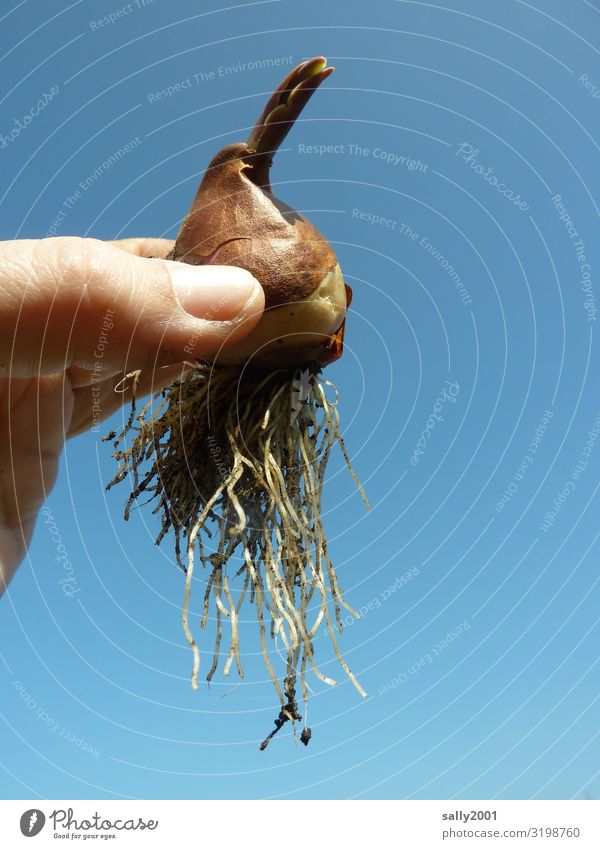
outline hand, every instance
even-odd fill
[[[109,243],[79,237],[0,242],[0,591],[1,595],[30,544],[38,511],[54,485],[64,440],[97,424],[130,399],[130,393],[114,391],[129,371],[142,370],[138,395],[162,389],[179,375],[182,361],[204,356],[246,336],[258,322],[264,307],[264,295],[256,279],[243,269],[221,266],[195,266],[148,257],[166,256],[173,244],[164,239],[130,239]]]

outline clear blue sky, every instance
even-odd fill
[[[244,137],[287,67],[268,67],[322,53],[337,66],[284,144],[271,176],[279,197],[309,214],[334,245],[355,294],[345,356],[328,371],[339,387],[345,439],[374,507],[368,516],[338,455],[332,460],[325,501],[331,552],[348,599],[366,614],[340,638],[346,657],[369,695],[363,702],[338,669],[325,638],[317,646],[325,670],[341,682],[332,690],[314,680],[309,720],[314,736],[309,748],[295,747],[287,729],[262,756],[256,749],[278,710],[257,651],[254,607],[245,608],[246,681],[232,691],[235,678],[190,690],[191,656],[179,625],[184,576],[174,567],[171,540],[155,548],[156,521],[147,508],[122,521],[123,488],[104,493],[115,464],[97,432],[68,443],[58,484],[47,502],[58,529],[53,536],[41,517],[30,554],[0,605],[0,793],[5,797],[106,798],[564,798],[599,797],[599,533],[600,405],[595,298],[600,298],[599,201],[600,9],[596,0],[397,2],[294,2],[221,3],[27,0],[1,3],[0,237],[175,235],[207,161],[220,146]],[[65,584],[56,541],[72,566],[72,583]],[[23,118],[45,94],[45,107],[25,127]],[[102,165],[132,140],[131,148],[108,168]],[[212,639],[209,632],[202,647],[205,671]]]

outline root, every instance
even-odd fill
[[[110,433],[119,467],[108,489],[131,475],[132,491],[125,505],[126,520],[140,496],[155,503],[154,511],[162,521],[157,543],[170,531],[174,532],[177,563],[186,573],[181,625],[193,652],[192,687],[197,688],[201,652],[188,622],[196,557],[207,572],[200,627],[206,628],[212,597],[216,613],[216,635],[211,667],[206,675],[209,683],[218,667],[224,623],[229,623],[229,644],[223,669],[226,676],[234,664],[240,677],[244,675],[240,651],[239,613],[246,594],[256,607],[262,656],[282,707],[273,730],[260,747],[264,749],[283,724],[301,719],[296,698],[298,678],[305,706],[308,698],[307,669],[330,686],[337,682],[320,672],[314,660],[314,641],[324,623],[338,662],[361,695],[367,695],[342,657],[334,630],[342,631],[341,607],[360,617],[345,601],[329,556],[321,515],[321,499],[327,461],[336,442],[368,509],[368,502],[350,461],[340,433],[336,389],[312,370],[251,373],[240,367],[216,367],[201,363],[190,365],[179,380],[153,398],[136,414],[135,388],[140,373],[132,373],[134,395],[130,416],[119,434]],[[272,664],[266,637],[266,621],[272,637],[280,636],[286,656],[286,673],[281,685]],[[231,592],[236,578],[242,585],[237,604]],[[233,555],[242,560],[238,569],[227,574]],[[305,726],[300,740],[307,744],[312,732]],[[182,544],[187,556],[182,561]]]

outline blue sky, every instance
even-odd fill
[[[598,798],[598,680],[599,361],[595,312],[600,291],[598,130],[600,111],[600,9],[596,2],[453,0],[440,4],[378,0],[369,4],[279,0],[223,6],[213,3],[29,0],[1,5],[0,237],[175,235],[207,162],[220,146],[244,138],[285,69],[309,56],[323,53],[336,68],[288,137],[271,174],[275,192],[310,217],[334,245],[354,296],[344,357],[327,371],[339,388],[344,438],[374,508],[367,514],[339,455],[331,460],[324,510],[331,550],[346,597],[364,616],[340,637],[345,656],[369,695],[363,701],[338,668],[325,638],[316,643],[323,668],[340,682],[331,690],[315,680],[308,715],[314,738],[305,750],[285,730],[262,755],[256,747],[271,726],[277,707],[259,655],[253,606],[244,608],[245,682],[216,678],[211,688],[190,689],[191,655],[179,625],[184,576],[174,565],[171,540],[155,547],[156,519],[143,507],[123,522],[124,488],[104,492],[115,465],[99,432],[79,436],[66,446],[58,484],[46,503],[53,522],[40,517],[31,551],[0,606],[0,791],[5,798]],[[42,96],[45,106],[31,122],[22,121]],[[205,671],[213,636],[203,643]]]

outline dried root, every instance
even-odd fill
[[[192,686],[197,689],[200,664],[199,647],[188,620],[196,557],[207,572],[200,628],[207,626],[212,598],[216,616],[216,631],[212,662],[206,677],[210,683],[219,663],[224,622],[230,627],[223,671],[227,675],[234,663],[240,677],[244,676],[239,641],[239,613],[246,594],[256,607],[263,658],[282,707],[273,731],[261,745],[262,750],[285,722],[301,720],[296,699],[296,684],[299,676],[303,702],[308,702],[307,668],[328,685],[337,683],[319,670],[314,657],[314,641],[319,627],[326,627],[339,663],[360,694],[366,695],[340,653],[334,626],[342,632],[342,607],[358,618],[359,614],[345,602],[329,556],[321,516],[321,495],[327,461],[336,441],[368,508],[367,498],[351,466],[339,429],[336,389],[312,370],[250,373],[239,367],[216,367],[201,363],[190,365],[179,381],[155,396],[137,414],[135,392],[130,416],[114,442],[114,456],[121,464],[109,488],[131,475],[133,487],[125,508],[125,519],[141,496],[150,498],[163,523],[156,543],[173,529],[177,561],[186,575],[181,625],[193,652]],[[267,626],[271,636],[280,638],[287,656],[287,668],[282,687],[274,671],[267,642]],[[228,562],[234,553],[241,555],[242,564],[233,575],[228,572]],[[236,604],[232,596],[232,582],[237,579],[242,586]],[[310,729],[304,729],[301,739],[306,744],[310,738]],[[131,374],[134,390],[139,373]]]

